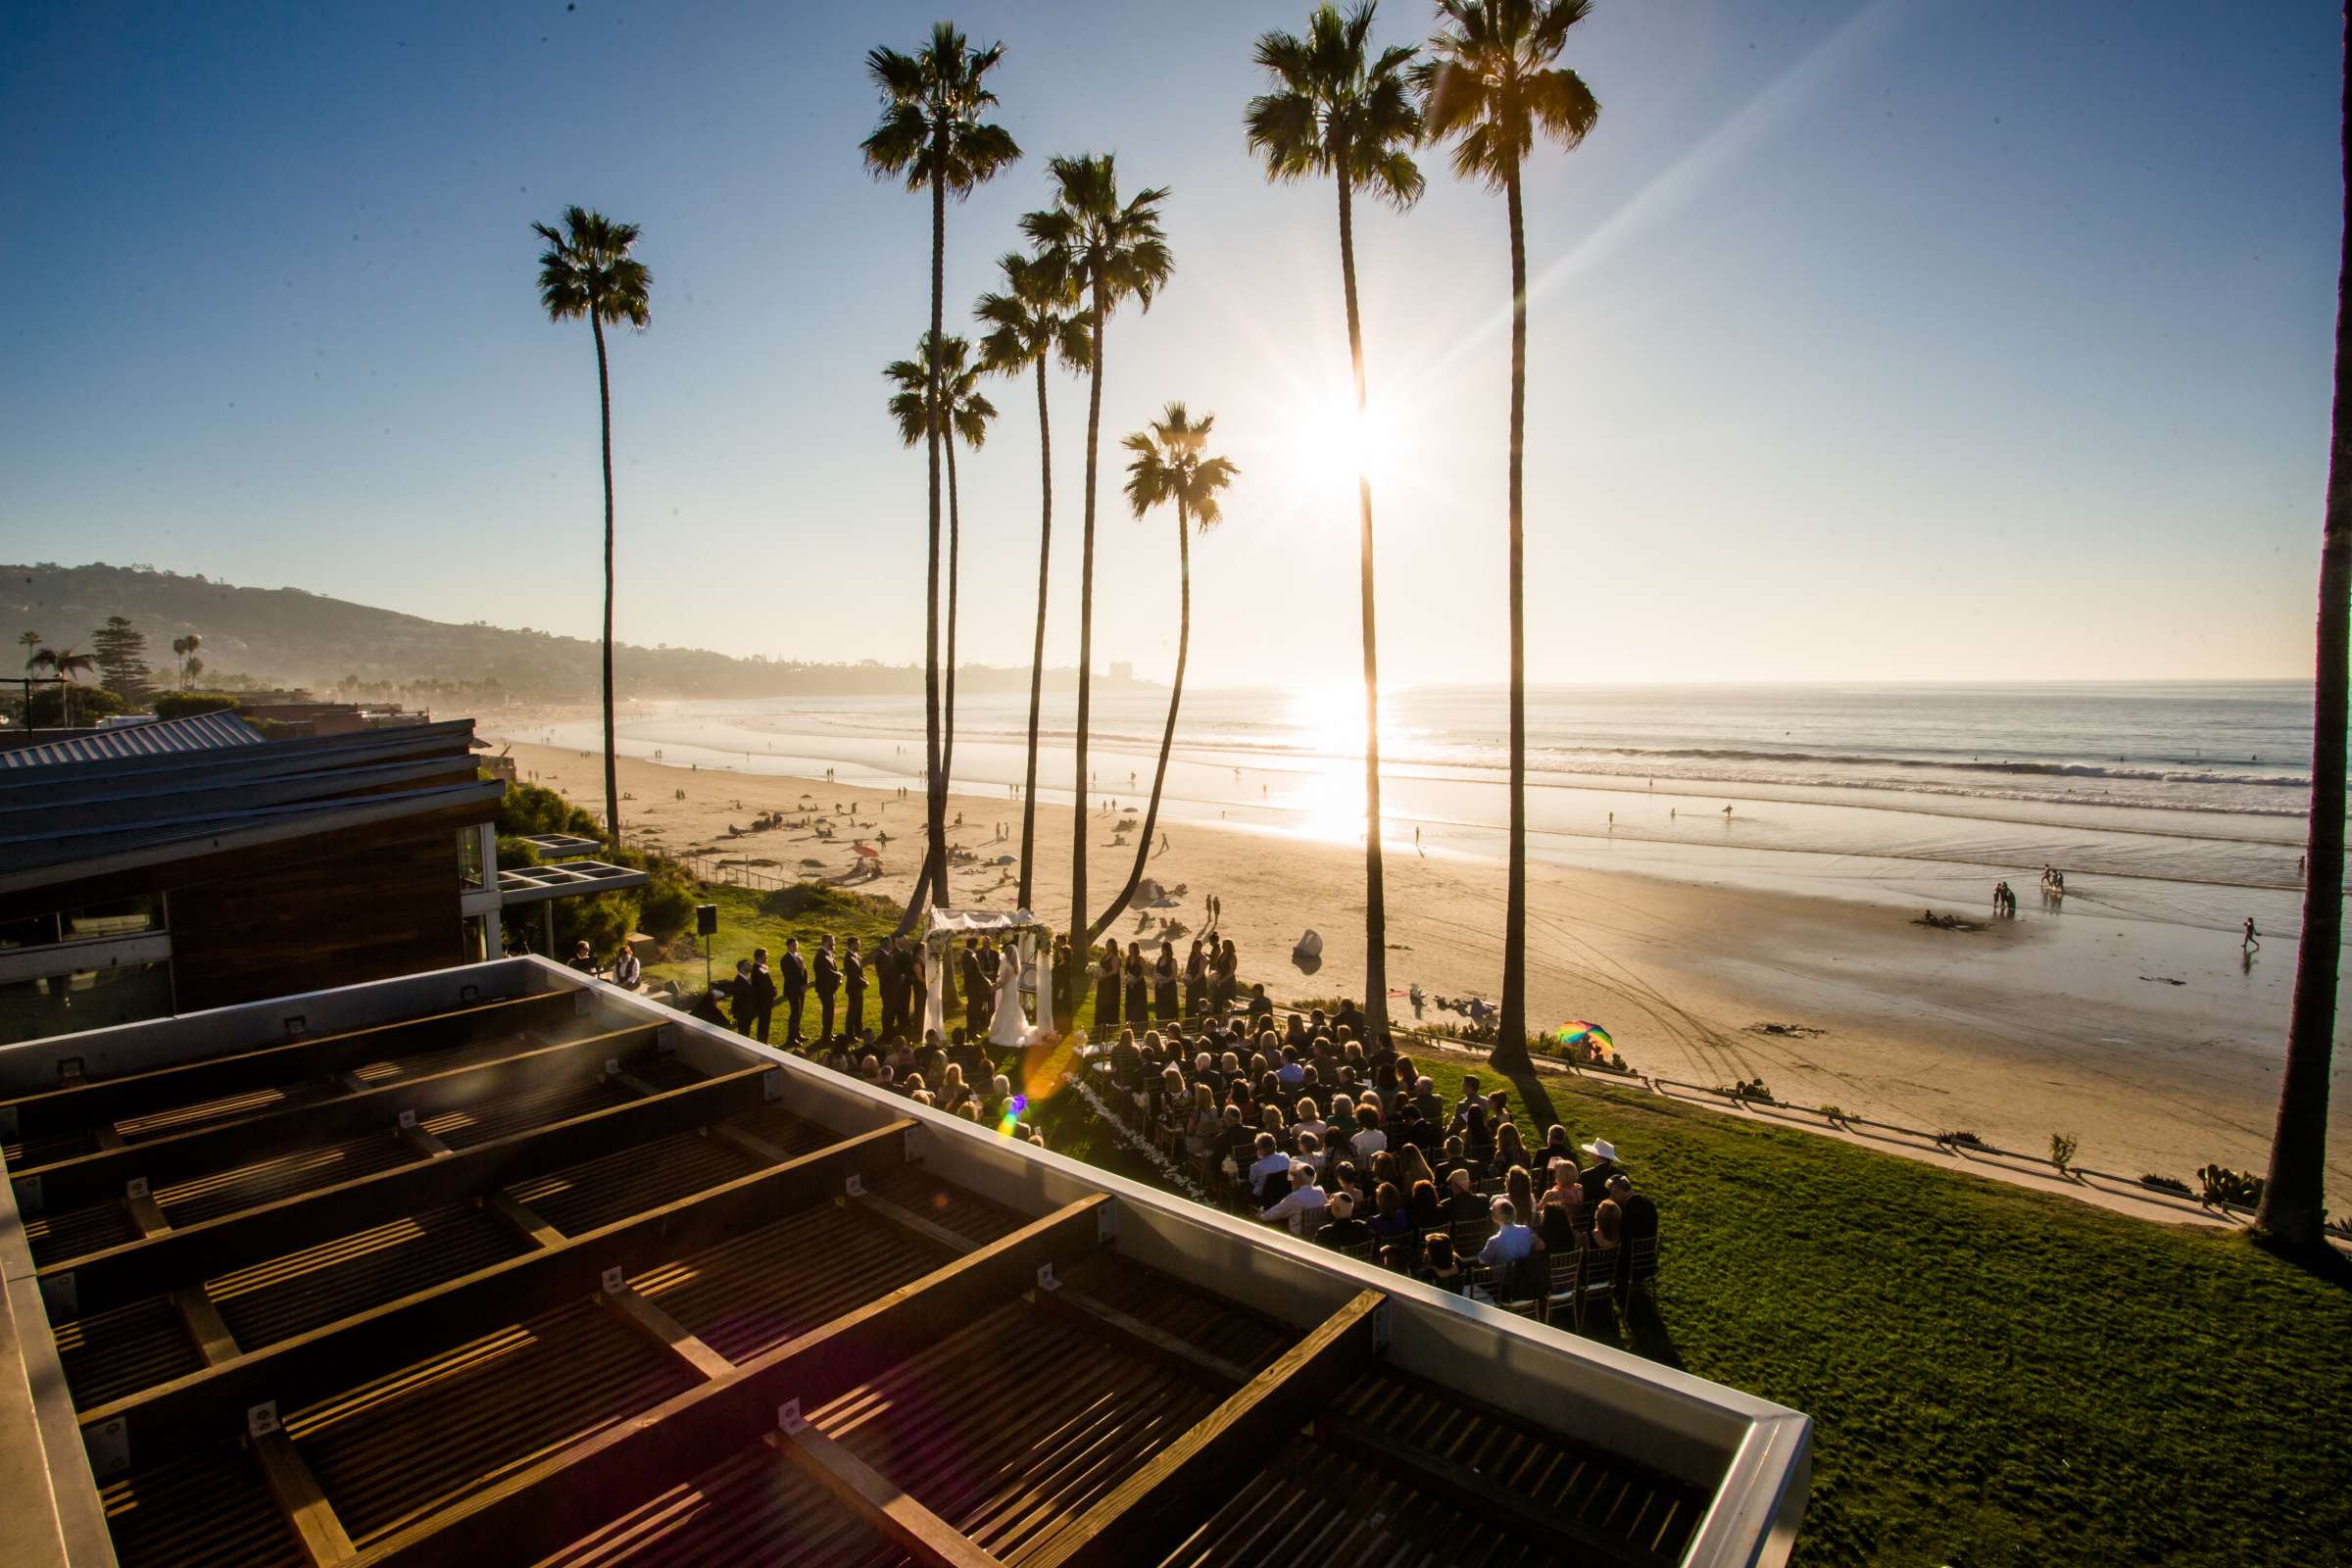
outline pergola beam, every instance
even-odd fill
[[[558,991],[485,1001],[437,1014],[250,1049],[230,1054],[56,1089],[0,1102],[0,1136],[38,1138],[77,1132],[157,1111],[197,1104],[231,1095],[295,1084],[372,1062],[468,1043],[490,1034],[517,1031],[548,1015],[570,1012],[586,993]]]
[[[770,1433],[765,1440],[922,1568],[1004,1568],[1001,1561],[833,1440],[808,1425],[790,1433]]]
[[[36,1273],[54,1317],[82,1316],[418,1212],[474,1200],[515,1181],[760,1108],[766,1099],[764,1080],[783,1070],[763,1062],[665,1092],[492,1140],[459,1151],[251,1207],[42,1267]]]
[[[1201,1521],[1202,1499],[1223,1496],[1372,1363],[1381,1347],[1380,1321],[1387,1298],[1368,1289],[1357,1296],[1079,1517],[1063,1522],[1049,1544],[1027,1559],[1027,1568],[1098,1568],[1104,1564],[1156,1563]]]
[[[572,1238],[546,1240],[535,1250],[81,1413],[84,1437],[116,1421],[124,1422],[124,1438],[137,1461],[203,1444],[238,1427],[247,1408],[270,1399],[290,1410],[560,1303],[598,1292],[609,1269],[632,1273],[676,1259],[819,1200],[852,1174],[874,1175],[905,1160],[904,1140],[914,1124],[903,1118],[799,1157]],[[535,1222],[530,1212],[493,1193],[486,1205]]]
[[[595,1529],[634,1502],[682,1483],[782,1425],[786,1410],[810,1411],[884,1373],[916,1348],[928,1345],[1021,1294],[1044,1267],[1069,1264],[1101,1245],[1110,1199],[1092,1194],[821,1327],[541,1461],[406,1528],[352,1559],[353,1568],[478,1568],[483,1543],[497,1542],[504,1560],[529,1561]]]
[[[10,1173],[18,1181],[39,1180],[43,1211],[54,1212],[121,1195],[132,1178],[144,1178],[151,1191],[178,1181],[373,1132],[390,1132],[404,1111],[421,1118],[565,1081],[595,1079],[608,1059],[632,1056],[654,1045],[662,1025],[641,1024],[564,1042],[530,1046],[517,1039],[514,1052],[493,1059],[362,1089],[332,1098],[89,1152]]]

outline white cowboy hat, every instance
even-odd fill
[[[1618,1157],[1613,1146],[1610,1142],[1604,1139],[1596,1139],[1592,1143],[1582,1146],[1582,1152],[1603,1161],[1615,1163]]]

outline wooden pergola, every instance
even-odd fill
[[[1387,1364],[1392,1294],[1368,1279],[1302,1322],[1267,1314],[1205,1274],[1179,1279],[1121,1251],[1120,1199],[1102,1191],[1026,1208],[933,1174],[918,1157],[943,1133],[719,1033],[619,1005],[603,987],[501,993],[485,980],[464,1004],[51,1087],[0,1102],[0,1150],[46,1332],[122,1564],[412,1565],[793,1563],[983,1565],[1358,1562],[1594,1563],[1651,1568],[1679,1561],[1710,1500],[1705,1488]]]

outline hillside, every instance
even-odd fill
[[[323,691],[350,677],[398,689],[433,683],[496,683],[515,698],[537,701],[588,700],[599,691],[598,644],[528,629],[441,622],[293,589],[263,589],[140,567],[0,564],[0,637],[37,630],[53,646],[87,645],[92,630],[112,614],[126,616],[148,639],[149,662],[161,670],[172,662],[171,642],[191,633],[202,637],[201,658],[210,672]],[[736,658],[702,650],[621,646],[615,649],[615,684],[628,695],[651,699],[920,693],[919,665],[823,664]],[[965,665],[957,678],[966,691],[1026,690],[1028,670]],[[1049,683],[1065,685],[1075,674],[1050,670]]]

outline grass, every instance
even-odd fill
[[[808,883],[764,892],[724,884],[705,883],[701,898],[718,906],[718,932],[710,941],[710,974],[723,977],[732,973],[735,963],[762,945],[770,951],[771,963],[780,959],[786,937],[800,937],[804,957],[811,957],[817,936],[829,932],[835,936],[837,952],[853,934],[867,953],[896,927],[901,910],[891,900]],[[699,956],[690,959],[666,960],[646,966],[648,983],[673,982],[689,997],[703,988],[705,963]],[[877,1001],[869,990],[869,1016]]]
[[[2352,1561],[2352,1295],[2280,1262],[2233,1233],[2168,1226],[1646,1094],[1547,1076],[1514,1080],[1514,1099],[1539,1128],[1562,1120],[1580,1143],[1605,1136],[1660,1207],[1664,1272],[1658,1316],[1637,1313],[1629,1348],[1806,1412],[1817,1422],[1810,1506],[1794,1561],[1805,1564],[2320,1563]],[[1461,1092],[1458,1061],[1424,1064],[1449,1100]]]

